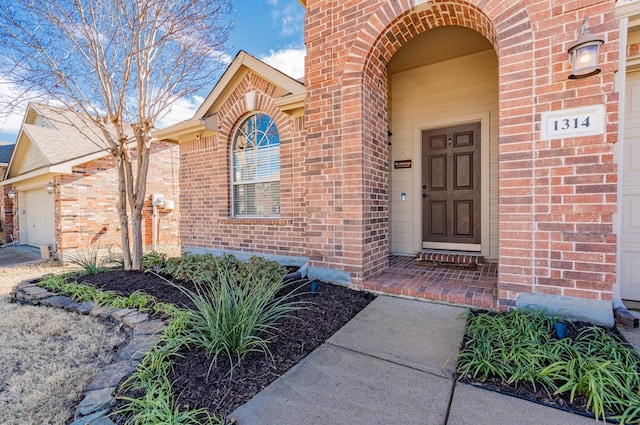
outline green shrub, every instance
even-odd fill
[[[270,261],[258,256],[251,257],[248,262],[244,262],[231,255],[216,256],[212,254],[195,254],[185,253],[178,257],[166,259],[163,266],[157,272],[168,275],[177,280],[190,281],[201,284],[218,280],[218,273],[222,270],[233,274],[234,279],[252,284],[252,282],[260,282],[267,276],[278,273],[283,277],[286,273],[286,268],[273,261]]]
[[[623,423],[640,423],[640,356],[638,352],[607,332],[602,328],[594,326],[583,328],[575,338],[556,339],[551,337],[553,320],[545,317],[545,312],[532,313],[520,309],[504,314],[483,313],[470,315],[465,332],[465,342],[459,354],[457,368],[460,378],[471,378],[481,381],[497,378],[516,387],[525,381],[535,389],[541,388],[549,394],[562,394],[567,396],[571,402],[577,397],[583,397],[586,402],[586,407],[598,419],[609,416]]]
[[[167,258],[166,254],[155,251],[152,251],[145,254],[141,258],[141,267],[143,271],[151,271],[160,272],[166,266]]]

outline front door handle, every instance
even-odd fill
[[[430,194],[424,193],[422,195],[423,198],[428,198],[426,197],[430,196]]]

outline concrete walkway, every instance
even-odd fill
[[[465,309],[419,301],[380,296],[324,344],[248,402],[229,415],[240,425],[331,425],[338,424],[361,425],[390,424],[417,425],[446,424],[493,425],[508,424],[593,425],[595,420],[512,397],[455,382],[453,376],[457,352],[462,340]]]
[[[0,267],[27,263],[39,261],[42,261],[40,249],[24,245],[18,245],[16,246],[8,246],[4,248],[0,248]]]

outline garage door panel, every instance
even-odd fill
[[[619,211],[622,217],[621,223],[622,227],[620,234],[620,270],[618,270],[620,281],[620,289],[622,298],[640,301],[640,137],[638,137],[638,129],[640,129],[640,72],[627,74],[627,97],[625,127],[625,137],[622,144],[622,163],[620,181],[622,196],[619,202]]]
[[[25,204],[23,209],[25,213],[25,228],[23,229],[26,239],[25,243],[32,246],[49,245],[54,245],[55,239],[55,228],[54,199],[53,195],[48,194],[43,188],[38,190],[33,190],[25,192]]]

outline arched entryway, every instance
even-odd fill
[[[403,229],[393,203],[411,202],[431,193],[422,193],[419,178],[424,160],[416,151],[421,133],[480,123],[480,134],[489,126],[489,138],[498,137],[493,159],[494,183],[491,187],[492,170],[479,176],[489,180],[489,214],[480,212],[480,240],[469,243],[491,258],[497,256],[499,264],[497,303],[500,308],[578,301],[610,309],[611,283],[617,277],[613,266],[616,237],[611,219],[616,210],[616,181],[611,145],[616,142],[618,99],[613,82],[617,61],[617,37],[613,3],[568,4],[552,10],[553,20],[532,0],[503,1],[499,0],[378,0],[331,7],[323,2],[309,3],[304,40],[307,44],[305,122],[306,186],[313,195],[319,181],[326,190],[318,196],[308,198],[307,242],[311,269],[339,270],[347,282],[360,287],[388,265],[391,252],[419,250],[420,242],[464,244],[461,239],[429,240],[421,231],[427,226],[414,218],[423,208],[410,207],[404,218],[412,232],[404,231],[407,241],[401,241]],[[492,47],[494,73],[497,57],[497,108],[487,113],[462,113],[464,106],[434,109],[423,122],[412,123],[407,134],[395,129],[397,109],[395,104],[400,88],[389,68],[395,56],[420,35],[447,27],[462,27],[481,35]],[[571,80],[566,51],[579,36],[583,19],[592,15],[593,31],[606,39],[601,55],[602,73],[588,79]],[[604,127],[596,136],[548,138],[541,129],[548,125],[551,111],[569,116],[585,105],[597,107]],[[447,130],[444,135],[425,134],[426,140],[433,136],[434,157],[450,143]],[[461,155],[461,168],[468,171],[474,162],[467,151],[450,152]],[[464,219],[457,223],[462,237],[476,232]],[[472,210],[468,199],[463,199],[458,215]],[[446,225],[433,221],[434,233],[444,234]],[[444,207],[433,210],[441,217],[452,214]],[[400,156],[395,148],[401,149],[404,140],[410,151]],[[432,186],[442,185],[444,178],[436,173],[426,177],[440,178]],[[398,161],[398,174],[408,174],[407,182],[394,175]],[[444,89],[457,89],[463,76]],[[408,84],[404,90],[411,93],[421,86]],[[486,202],[487,189],[480,191],[480,202]],[[499,201],[491,209],[492,190]],[[487,154],[480,139],[480,157]],[[467,187],[475,177],[462,179]],[[489,139],[489,167],[493,164]],[[470,143],[463,136],[461,145]],[[450,69],[458,72],[464,65]],[[442,113],[453,110],[459,115]],[[497,135],[490,131],[496,125]]]
[[[509,135],[508,124],[503,111],[516,99],[521,109],[512,111],[510,119],[518,122],[520,132],[525,124],[534,130],[534,118],[525,104],[533,99],[505,89],[504,84],[514,76],[523,87],[532,87],[531,56],[514,54],[533,48],[529,21],[525,7],[515,5],[499,12],[487,3],[481,9],[472,2],[460,1],[443,3],[414,1],[394,17],[386,10],[381,10],[364,25],[344,66],[341,98],[344,111],[358,110],[360,119],[358,126],[345,126],[341,136],[346,150],[360,148],[364,159],[363,186],[369,194],[364,193],[363,223],[375,223],[365,227],[362,269],[355,281],[365,283],[387,266],[389,255],[395,253],[414,253],[422,247],[424,220],[421,191],[423,164],[421,139],[423,130],[450,129],[460,125],[479,124],[480,150],[477,154],[481,190],[477,215],[480,238],[471,243],[473,249],[494,260],[498,259],[499,212],[497,207],[499,166],[498,159],[504,138]],[[435,39],[454,34],[460,37],[458,47],[462,51],[431,64],[417,61],[410,45],[416,43],[415,51],[428,51],[422,58],[428,61],[429,53],[437,50],[421,39],[431,36]],[[411,79],[425,69],[440,72],[444,79],[421,97]],[[423,109],[413,121],[399,126],[398,108],[408,111],[412,108],[410,100],[399,107],[402,89],[415,100],[421,100]],[[471,85],[489,87],[490,94],[477,89],[468,107],[464,105],[465,97],[470,94],[463,78],[480,79]],[[506,291],[495,291],[490,306],[496,306],[499,298],[513,296]],[[428,104],[453,100],[450,104],[437,106],[430,112],[425,107],[425,96],[429,98]],[[531,249],[518,240],[518,255],[527,255],[525,250]],[[508,28],[517,21],[519,34],[516,38]],[[405,53],[409,59],[394,72],[394,68]],[[394,168],[406,166],[406,159],[411,159],[411,169]],[[368,54],[364,58],[361,51],[370,43]],[[508,242],[500,247],[506,253],[510,248]],[[464,68],[478,72],[464,75]],[[474,51],[465,50],[479,41]],[[366,172],[369,167],[379,171],[372,173]],[[369,196],[379,192],[388,196]],[[515,67],[524,70],[514,75]],[[404,183],[401,174],[409,175]],[[350,119],[359,115],[350,112]],[[387,238],[378,237],[384,232]]]
[[[365,287],[374,290],[487,307],[497,307],[496,264],[498,253],[497,209],[498,191],[498,59],[492,44],[475,30],[457,25],[448,25],[426,30],[409,40],[397,50],[387,64],[387,77],[389,140],[389,240],[390,266],[384,273],[366,281]]]
[[[389,237],[390,267],[380,276],[367,280],[366,288],[399,294],[488,307],[497,307],[496,268],[498,247],[498,59],[491,43],[475,30],[457,25],[448,25],[427,30],[408,41],[393,55],[387,66],[389,126],[390,133],[389,154]]]
[[[410,40],[395,53],[388,65],[389,127],[392,134],[389,148],[391,160],[390,181],[390,254],[414,254],[422,250],[468,251],[480,254],[489,259],[497,260],[498,118],[498,59],[490,42],[474,30],[459,26],[444,26],[426,31]]]

